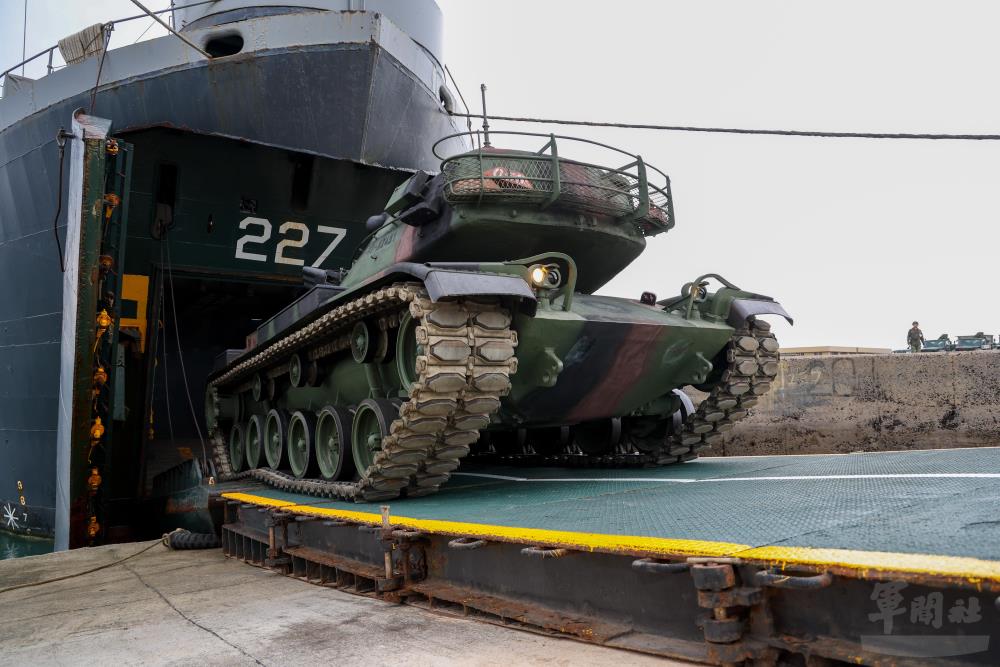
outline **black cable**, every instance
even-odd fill
[[[170,251],[169,240],[165,240],[166,246],[166,257],[167,281],[169,288],[175,338],[178,354],[180,368],[191,416],[195,426],[202,450],[202,461],[204,470],[208,470],[208,461],[207,452],[197,413],[195,409],[190,390],[190,385],[186,371],[186,366],[184,362],[183,353],[176,308],[176,301],[172,273],[172,263]]]
[[[89,115],[95,115],[95,102],[106,54],[110,43],[111,32],[113,29],[113,23],[109,23],[102,26],[102,32],[105,36],[105,41],[100,60],[95,85],[92,91],[90,105],[88,112]]]
[[[892,139],[937,140],[1000,140],[1000,134],[950,134],[914,133],[837,132],[802,130],[782,130],[662,125],[606,122],[490,115],[489,119],[513,122],[527,122],[545,124],[656,130],[686,132],[786,136],[833,138]],[[478,116],[453,112],[449,115],[459,117],[479,118]]]
[[[89,49],[99,37],[103,37],[105,33],[104,29],[106,26],[106,24],[102,24],[99,33],[95,34],[89,42],[84,46],[83,51],[85,55]],[[57,44],[53,49],[58,47]]]
[[[59,158],[57,198],[57,209],[53,221],[53,233],[55,238],[59,259],[61,273],[65,273],[65,261],[62,246],[58,234],[58,223],[62,209],[63,183],[65,144],[67,138],[76,137],[72,133],[68,133],[61,127],[57,134],[56,140],[59,151]]]
[[[144,553],[161,544],[165,543],[162,539],[157,541],[130,555],[96,567],[79,572],[53,578],[11,586],[0,589],[0,594],[20,589],[39,586],[66,580],[89,574],[121,564]]]
[[[57,208],[53,222],[53,232],[58,252],[60,269],[62,273],[65,273],[65,268],[64,259],[61,241],[58,235],[58,221],[61,215],[62,203],[63,181],[64,159],[65,146],[61,145],[59,148],[60,157],[59,162],[59,173],[57,195]]]
[[[133,44],[137,43],[157,22],[153,19],[143,32],[134,40]]]
[[[167,333],[165,324],[162,328],[163,347],[162,345],[163,355],[164,395],[167,414],[167,419],[170,436],[171,445],[176,448],[176,444],[172,419],[172,410],[170,400],[170,392],[168,362],[168,347],[166,337]],[[166,312],[165,297],[165,288],[164,281],[161,280],[160,289],[160,316],[162,321]],[[161,266],[165,266],[164,260],[163,249],[164,244],[160,243],[160,256]]]
[[[23,77],[25,73],[26,45],[27,16],[28,0],[24,0],[23,17],[22,51],[21,76]]]

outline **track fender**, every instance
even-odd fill
[[[440,299],[452,297],[490,295],[512,297],[535,302],[536,298],[529,286],[518,276],[439,270],[429,270],[424,282],[428,293],[432,300],[436,302]]]
[[[727,322],[734,327],[741,327],[748,317],[753,316],[769,314],[779,315],[785,318],[790,324],[794,324],[793,319],[779,303],[768,298],[741,298],[737,297],[731,302]]]
[[[441,267],[433,265],[402,262],[389,267],[386,272],[395,276],[408,275],[417,278],[423,282],[432,301],[436,302],[442,299],[478,296],[497,296],[514,298],[535,305],[536,296],[526,282],[518,276],[492,273],[460,268],[456,266]]]

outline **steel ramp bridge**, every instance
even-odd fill
[[[662,469],[570,469],[465,465],[436,496],[392,501],[390,506],[345,503],[285,492],[253,483],[230,482],[214,487],[213,504],[224,513],[223,547],[227,556],[320,584],[496,623],[633,650],[715,664],[893,664],[998,665],[1000,655],[1000,448],[835,455],[708,458]]]

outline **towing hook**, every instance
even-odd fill
[[[643,558],[632,561],[631,567],[634,571],[655,574],[674,574],[686,572],[690,571],[690,564],[686,562],[664,562],[649,558]]]
[[[521,549],[521,554],[527,556],[545,559],[556,558],[562,558],[572,553],[572,550],[559,547],[548,547],[531,546]]]
[[[402,546],[409,546],[410,543],[422,540],[426,535],[422,532],[417,530],[399,529],[392,529],[390,535],[392,540]]]
[[[793,576],[770,570],[760,570],[755,575],[755,582],[758,586],[789,589],[794,590],[817,590],[829,587],[833,582],[834,577],[832,573],[826,572],[812,576]]]
[[[448,546],[453,549],[460,550],[474,550],[486,546],[487,542],[486,540],[469,537],[458,537],[448,542]]]

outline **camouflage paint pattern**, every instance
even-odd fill
[[[734,299],[770,299],[728,286],[699,294],[694,304],[685,296],[656,304],[591,294],[635,259],[645,247],[645,237],[668,230],[674,221],[656,227],[630,217],[570,205],[545,208],[523,201],[523,185],[512,188],[510,203],[497,196],[485,203],[448,201],[446,173],[430,179],[420,172],[397,189],[375,227],[357,249],[352,266],[340,282],[343,290],[290,327],[278,327],[275,320],[263,323],[257,333],[261,340],[288,334],[320,314],[386,283],[422,279],[413,269],[483,277],[518,275],[534,291],[536,303],[510,303],[518,339],[518,372],[512,376],[512,388],[494,421],[509,426],[567,425],[609,417],[633,415],[670,415],[681,406],[672,389],[709,383],[735,328],[727,322]],[[352,405],[367,397],[405,397],[396,363],[360,365],[343,353],[327,368],[321,387],[283,388],[269,404],[288,409],[321,409],[325,404]],[[530,270],[538,266],[555,266],[563,278],[554,289],[532,286]],[[248,414],[265,410],[262,404],[244,406]],[[519,155],[509,155],[515,167]],[[495,164],[504,156],[493,155]]]

